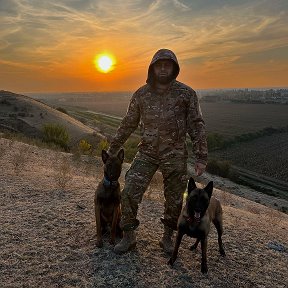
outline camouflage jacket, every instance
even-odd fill
[[[186,134],[188,133],[191,138],[193,146],[193,151],[196,157],[196,161],[207,165],[207,145],[205,131],[205,124],[203,120],[197,96],[194,90],[180,82],[173,80],[168,90],[162,95],[156,93],[155,89],[149,84],[144,85],[133,94],[126,115],[123,119],[110,145],[110,153],[116,153],[125,142],[141,121],[142,130],[141,141],[138,147],[140,152],[159,160],[171,157],[187,157]]]

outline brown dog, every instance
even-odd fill
[[[111,156],[104,150],[102,150],[102,160],[104,164],[104,175],[103,180],[99,183],[97,188],[95,192],[94,205],[95,203],[95,213],[97,233],[97,238],[96,247],[103,247],[102,233],[107,230],[108,226],[111,228],[110,241],[111,244],[115,244],[115,239],[117,231],[120,237],[122,233],[119,224],[121,215],[120,202],[121,196],[120,189],[120,185],[118,181],[121,173],[123,160],[124,160],[124,151],[125,150],[121,149],[116,156]]]
[[[222,214],[222,208],[218,199],[211,197],[213,189],[213,181],[209,182],[207,186],[203,189],[197,188],[193,179],[191,176],[188,186],[188,195],[186,200],[186,204],[183,208],[180,216],[178,220],[176,241],[173,253],[168,263],[172,266],[177,257],[178,251],[183,235],[187,235],[193,238],[197,238],[195,244],[190,247],[190,250],[195,250],[201,240],[202,259],[201,260],[201,273],[208,273],[207,260],[207,241],[210,228],[210,224],[212,221],[218,231],[218,237],[219,251],[222,256],[225,256],[225,252],[223,246],[221,237],[223,233]]]

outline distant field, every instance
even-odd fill
[[[287,126],[288,122],[288,105],[266,104],[250,104],[228,103],[223,102],[215,103],[210,103],[202,102],[201,105],[204,119],[207,127],[207,131],[211,133],[219,133],[226,137],[231,137],[251,132],[255,132],[267,127],[272,127],[277,128]],[[111,115],[123,117],[127,110],[128,103],[132,93],[126,92],[128,93],[111,93],[103,94],[99,93],[80,95],[76,94],[71,96],[65,95],[54,96],[50,98],[39,98],[46,102],[55,106],[65,107],[69,108],[76,107],[97,112],[105,113]]]
[[[286,132],[263,137],[244,143],[239,143],[229,148],[223,150],[211,152],[209,154],[211,159],[214,157],[223,160],[228,160],[232,164],[254,172],[268,176],[281,181],[288,182],[288,167],[287,163],[288,155],[288,133]]]
[[[56,106],[66,107],[68,108],[75,107],[113,115],[122,117],[125,115],[130,98],[133,93],[125,92],[127,93],[122,92],[120,93],[77,93],[69,95],[70,94],[58,94],[30,95],[51,105]]]
[[[259,131],[267,127],[272,127],[276,128],[283,127],[288,125],[288,105],[262,104],[249,104],[227,103],[201,103],[201,105],[203,116],[206,122],[208,132],[216,132],[225,136],[230,137],[246,133]]]

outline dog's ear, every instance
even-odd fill
[[[104,150],[102,150],[102,160],[104,164],[105,164],[109,157],[109,154]]]
[[[124,158],[124,149],[122,149],[124,148],[120,149],[120,151],[119,151],[117,156],[121,161],[123,164]]]
[[[209,198],[211,198],[213,190],[213,181],[210,181],[204,189],[208,194]]]
[[[189,196],[190,192],[197,188],[194,180],[192,177],[190,177],[188,185],[188,194]]]

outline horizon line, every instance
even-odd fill
[[[47,94],[55,94],[82,93],[134,93],[134,90],[117,90],[113,91],[89,90],[84,90],[80,91],[33,91],[19,92],[15,92],[23,94],[25,93],[34,94],[40,93]],[[247,90],[245,89],[252,90],[258,90],[256,89],[264,90],[268,90],[272,89],[273,90],[288,89],[288,86],[265,86],[263,87],[240,87],[220,88],[201,88],[197,89],[192,88],[193,90],[200,91],[206,91],[211,90],[209,91],[218,90]],[[7,91],[12,92],[12,91],[1,89],[3,91]]]

